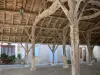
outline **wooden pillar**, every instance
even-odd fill
[[[55,57],[54,53],[52,53],[53,57],[52,58],[52,64],[54,64],[54,57]]]
[[[32,53],[31,51],[32,55],[32,64],[31,62],[32,66],[31,64],[31,70],[36,70],[35,65],[35,28],[36,27],[32,26],[32,41],[31,39],[32,43]]]
[[[63,33],[63,54],[64,66],[68,65],[67,64],[67,60],[66,51],[66,38],[64,30]]]
[[[54,60],[55,56],[54,53],[55,55],[55,45],[53,43],[52,50],[52,64],[54,64]]]
[[[91,50],[90,39],[90,35],[88,31],[87,34],[87,42],[88,54],[88,60],[89,64],[92,58],[90,57],[92,56],[91,53],[92,55]]]
[[[80,75],[80,66],[79,53],[79,33],[78,24],[76,25],[70,25],[70,32],[71,46],[71,56],[72,70],[72,75]]]
[[[91,46],[91,61],[93,58],[93,52],[94,46]]]
[[[26,57],[25,55],[26,59],[26,65],[29,65],[28,58],[28,43],[24,44],[27,46],[25,46],[26,48],[25,53],[26,51]]]
[[[93,56],[93,48],[95,48],[90,45],[88,45],[88,52],[89,56],[88,54],[89,58],[88,57],[89,61],[88,60],[89,64],[92,60]]]
[[[57,49],[59,45],[56,46],[54,43],[51,48],[49,44],[48,46],[50,49],[52,53],[52,64],[54,64],[54,60],[55,54],[54,56],[56,49],[57,51]]]

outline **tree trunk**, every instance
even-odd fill
[[[63,34],[63,55],[64,65],[67,65],[67,61],[66,50],[66,38]]]
[[[52,56],[53,54],[52,59],[52,64],[54,64],[54,52],[52,52]]]
[[[70,32],[71,46],[71,56],[72,70],[72,75],[80,75],[80,66],[79,53],[79,33],[78,24],[74,25],[76,24],[72,25],[70,25]]]
[[[30,70],[36,70],[35,65],[35,27],[33,25],[32,30],[32,69]]]

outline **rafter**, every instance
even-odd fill
[[[30,9],[30,13],[32,11],[35,3],[35,0],[32,0],[31,8]]]
[[[23,8],[27,7],[26,6],[27,0],[23,0],[22,3],[23,1]]]
[[[50,19],[46,27],[48,27],[49,26],[52,19],[52,17],[50,17]]]
[[[16,36],[14,36],[14,41],[16,41]]]
[[[11,23],[13,26],[14,20],[14,15],[12,13],[11,18]]]
[[[14,10],[16,10],[17,1],[16,3],[16,1],[18,0],[13,0],[14,2],[13,6],[14,4]]]
[[[4,1],[4,8],[6,8],[6,0],[2,0]]]
[[[58,27],[59,29],[65,20],[64,18],[63,20]]]
[[[90,4],[100,6],[100,2],[95,0],[90,0],[89,3],[92,3]]]
[[[38,38],[39,34],[41,33],[42,29],[40,29],[39,32],[40,33],[38,33],[36,38]],[[45,18],[44,18],[40,26],[42,26],[45,20]]]

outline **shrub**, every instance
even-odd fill
[[[1,54],[0,61],[1,59],[1,63],[6,64],[10,64],[15,62],[16,60],[16,59],[15,55],[11,56],[6,55],[6,53],[2,53],[4,54]]]
[[[71,60],[67,60],[67,63],[70,64],[71,64]]]
[[[17,58],[20,59],[21,59],[21,55],[22,54],[18,53]]]
[[[15,55],[11,56],[8,57],[8,59],[12,62],[10,63],[15,63],[16,59]]]

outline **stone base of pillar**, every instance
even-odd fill
[[[64,65],[63,68],[68,68],[68,65]]]
[[[31,71],[36,71],[36,68],[30,68]]]
[[[53,66],[57,64],[51,64]]]
[[[29,65],[25,65],[25,67],[29,67]]]

